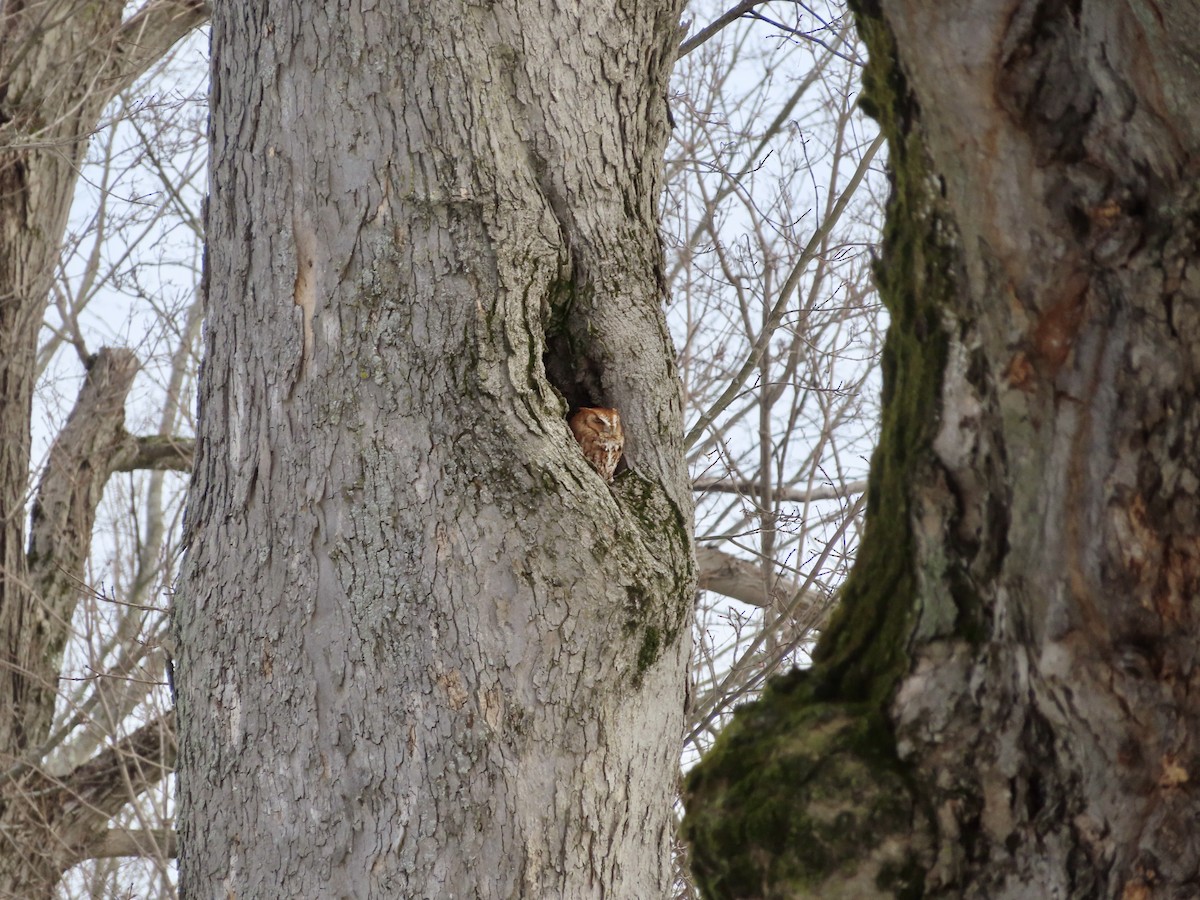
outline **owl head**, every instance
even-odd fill
[[[582,407],[569,419],[569,426],[588,461],[606,482],[611,482],[622,451],[624,436],[619,412],[615,408],[592,407]]]

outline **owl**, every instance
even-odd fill
[[[624,438],[619,412],[613,408],[582,407],[569,420],[570,429],[582,448],[585,458],[607,483],[611,483],[616,466],[621,456]]]

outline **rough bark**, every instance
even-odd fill
[[[0,767],[36,765],[50,731],[62,650],[74,607],[83,589],[82,576],[96,505],[111,469],[108,458],[124,444],[123,405],[135,363],[124,351],[99,352],[68,429],[60,437],[35,501],[35,532],[26,546],[26,505],[29,498],[31,408],[37,365],[37,342],[84,147],[106,104],[206,16],[204,4],[190,0],[151,0],[132,18],[122,21],[123,0],[81,0],[53,3],[36,0],[10,0],[0,7],[0,709]],[[11,779],[0,785],[0,825],[6,837],[0,856],[0,896],[48,897],[59,875],[42,851],[56,840],[47,828],[48,814],[28,815],[29,798],[21,782]]]
[[[181,744],[179,791],[181,888],[184,896],[296,896],[659,897],[670,888],[671,802],[679,757],[693,582],[690,486],[683,463],[681,401],[662,310],[662,265],[655,210],[666,131],[665,85],[677,31],[679,3],[404,4],[242,3],[217,3],[213,24],[212,200],[209,205],[208,310],[196,467],[188,503],[188,549],[175,610]],[[626,424],[625,465],[610,489],[588,465],[565,425],[570,406],[617,406]]]
[[[689,782],[689,827],[700,877],[710,897],[1188,897],[1200,893],[1200,806],[1194,777],[1200,758],[1196,595],[1200,585],[1200,465],[1193,450],[1200,430],[1200,274],[1200,114],[1196,70],[1200,25],[1192,3],[1054,4],[977,1],[954,5],[908,2],[863,3],[858,22],[871,51],[866,100],[890,139],[893,189],[878,280],[894,320],[885,356],[885,424],[872,468],[866,536],[840,615],[822,639],[814,669],[779,682],[759,706],[742,714]]]

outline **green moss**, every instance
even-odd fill
[[[657,627],[650,625],[645,628],[641,645],[637,655],[637,666],[634,678],[635,687],[640,685],[645,673],[659,658],[662,648],[662,637]]]
[[[899,900],[919,900],[924,894],[925,870],[919,859],[911,855],[901,862],[887,862],[881,866],[875,880],[875,886],[882,893],[890,893]]]
[[[629,670],[634,687],[641,687],[646,671],[656,664],[668,648],[673,648],[690,619],[695,590],[693,565],[663,565],[664,561],[690,559],[690,536],[681,513],[659,485],[628,469],[615,479],[612,491],[626,521],[617,532],[620,558],[629,561],[623,616],[623,628],[627,638],[631,664]]]
[[[570,279],[560,279],[550,286],[544,311],[545,319],[545,332],[548,337],[560,335],[569,335],[568,321],[577,299],[576,287]]]
[[[858,11],[858,27],[870,50],[870,62],[864,74],[864,107],[870,109],[889,139],[890,169],[893,185],[884,233],[882,262],[876,267],[877,286],[892,319],[882,358],[883,410],[879,443],[872,460],[865,533],[856,564],[844,588],[842,605],[823,635],[815,657],[822,680],[821,694],[851,701],[885,702],[907,665],[907,646],[918,601],[910,487],[923,479],[937,419],[948,341],[941,324],[943,306],[956,290],[954,248],[943,246],[944,236],[954,230],[943,227],[919,135],[910,129],[910,95],[896,62],[892,35],[883,22]]]
[[[678,548],[685,553],[691,542],[689,522],[683,513],[658,485],[640,476],[631,470],[627,470],[615,478],[613,492],[624,513],[633,517],[643,540],[650,540],[649,547]],[[690,606],[693,600],[691,579],[695,573],[688,567],[677,572],[677,579],[671,590],[672,596],[681,597],[683,605],[671,615],[672,628],[690,614]],[[631,546],[630,552],[636,552]]]
[[[909,834],[913,815],[904,776],[891,751],[891,740],[880,713],[869,705],[824,704],[815,699],[811,677],[794,674],[773,684],[764,701],[740,709],[702,765],[692,771],[686,781],[684,835],[692,845],[693,872],[705,896],[739,898],[811,896],[827,898],[855,896],[863,877],[863,856],[872,858],[866,874],[873,886],[899,896],[920,896],[923,869],[905,842],[888,839]]]

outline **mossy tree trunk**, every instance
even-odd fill
[[[666,128],[665,84],[677,39],[679,3],[272,3],[228,0],[213,5],[212,197],[208,214],[208,311],[196,467],[188,503],[189,549],[176,602],[181,886],[184,896],[477,897],[662,897],[670,886],[672,821],[694,588],[690,488],[683,462],[680,394],[666,326],[656,208]],[[610,488],[587,464],[565,423],[571,406],[617,406],[626,424],[625,464]]]
[[[823,635],[813,670],[777,682],[762,702],[740,714],[689,782],[688,825],[698,875],[709,897],[1175,897],[1199,890],[1200,666],[1200,452],[1200,23],[1192,4],[975,2],[862,3],[857,20],[872,55],[863,98],[890,138],[893,186],[878,281],[894,320],[884,360],[885,420],[872,471],[866,538],[840,614]]]

